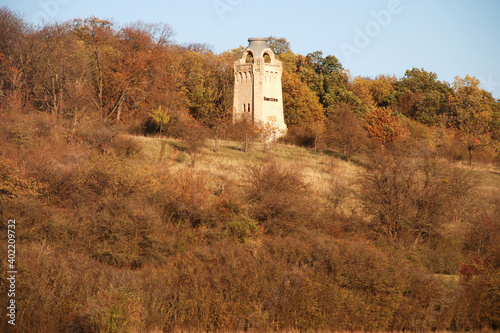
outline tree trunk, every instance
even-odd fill
[[[219,152],[219,128],[217,124],[215,127],[215,134],[214,138],[215,148],[215,153],[218,154]]]
[[[120,121],[121,117],[121,102],[118,106],[117,111],[117,121]]]
[[[100,62],[99,53],[97,49],[94,52],[95,60],[96,58],[97,76],[96,81],[98,93],[98,107],[101,118],[104,119],[105,117],[103,107],[103,75]]]

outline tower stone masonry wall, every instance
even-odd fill
[[[269,125],[276,129],[277,136],[285,135],[287,127],[284,121],[284,116],[281,79],[282,77],[282,65],[281,61],[277,60],[272,50],[270,49],[266,38],[249,38],[249,45],[245,50],[241,58],[235,62],[234,67],[235,82],[234,89],[233,118],[235,120],[245,118],[250,119],[256,124],[260,126]]]

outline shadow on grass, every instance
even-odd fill
[[[179,163],[183,163],[186,159],[186,154],[188,154],[187,149],[181,142],[166,139],[162,139],[160,142],[161,147],[160,150],[160,154],[159,158],[160,160],[164,159],[166,154],[167,154],[167,145],[171,147],[172,149],[171,156],[167,157],[170,159]]]
[[[165,144],[167,144],[173,147],[174,148],[179,150],[185,152],[187,151],[187,147],[181,142],[167,139],[163,139],[162,142],[162,146]]]
[[[346,162],[349,162],[361,167],[366,167],[366,163],[364,163],[357,158],[355,157],[348,158],[347,155],[337,152],[330,150],[324,150],[323,153],[324,154],[333,158],[342,160]]]
[[[224,146],[228,149],[237,151],[241,152],[245,152],[244,151],[243,147],[236,146],[230,145],[229,145]]]

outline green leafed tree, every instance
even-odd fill
[[[275,55],[279,55],[291,51],[291,46],[290,42],[286,40],[287,39],[282,37],[280,38],[272,36],[268,36],[268,42],[269,46],[271,49],[275,54]]]
[[[412,68],[411,70],[407,70],[402,78],[394,84],[395,89],[387,99],[392,108],[400,113],[427,125],[436,125],[442,117],[446,116],[449,112],[450,108],[448,101],[448,96],[451,91],[450,86],[445,82],[439,81],[436,73],[425,71],[424,69]]]
[[[335,56],[331,55],[324,57],[322,51],[317,51],[307,55],[307,61],[316,74],[311,83],[311,87],[315,90],[320,99],[321,104],[326,108],[332,108],[340,103],[357,104],[359,101],[353,92],[348,89],[348,83],[349,77],[348,73],[343,67],[339,60]]]

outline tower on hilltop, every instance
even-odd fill
[[[235,83],[234,87],[233,120],[245,118],[250,119],[256,124],[260,126],[268,124],[275,128],[278,136],[283,136],[287,129],[284,119],[281,78],[282,76],[282,62],[276,59],[274,53],[269,47],[267,38],[249,38],[249,45],[243,53],[241,59],[237,60],[234,65]]]

